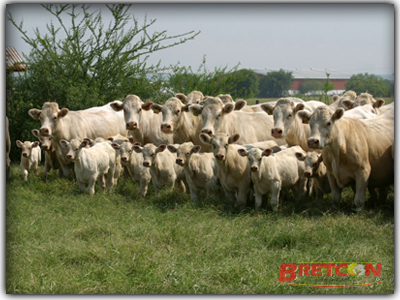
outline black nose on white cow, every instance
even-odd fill
[[[211,138],[213,135],[212,130],[208,129],[204,129],[203,128],[202,133],[204,133],[210,136]]]
[[[48,136],[49,134],[49,129],[47,128],[40,128],[40,135],[44,136]]]
[[[167,124],[162,124],[161,126],[161,130],[164,132],[170,132],[171,130],[171,125]]]
[[[317,148],[319,145],[319,139],[311,138],[309,139],[308,140],[308,147],[313,148]]]
[[[150,162],[146,161],[144,161],[143,164],[143,166],[148,167],[150,167]]]
[[[258,167],[256,166],[251,166],[251,172],[257,172],[258,171]]]
[[[178,165],[183,165],[183,160],[179,158],[178,159],[177,157],[176,162]]]
[[[137,122],[127,122],[126,125],[126,129],[128,130],[132,130],[137,128]]]
[[[28,153],[24,152],[23,155],[25,157],[29,156],[28,155]]]
[[[224,158],[224,155],[222,154],[217,154],[215,155],[216,159],[221,160],[225,159]]]
[[[309,172],[305,172],[304,175],[306,178],[310,178],[311,177],[311,173]]]

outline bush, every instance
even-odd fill
[[[287,92],[293,83],[294,79],[292,73],[293,72],[287,72],[281,69],[278,71],[273,71],[268,73],[267,76],[261,77],[259,81],[259,91],[258,97],[267,98],[275,98],[284,96]]]
[[[358,94],[362,93],[367,92],[371,94],[375,97],[390,97],[394,95],[394,83],[390,81],[375,75],[366,73],[360,73],[350,77],[350,80],[345,84],[346,90],[353,90]]]

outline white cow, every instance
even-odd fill
[[[216,133],[225,133],[229,135],[236,134],[241,135],[240,144],[249,144],[274,139],[271,135],[271,130],[273,126],[273,117],[261,112],[255,112],[253,113],[237,111],[234,110],[234,104],[230,103],[224,104],[219,98],[208,97],[203,106],[194,104],[189,107],[189,110],[196,116],[200,114],[203,121],[202,133],[208,134],[211,138]],[[286,144],[285,140],[277,140],[277,144]]]
[[[304,163],[296,159],[295,152],[302,152],[305,156],[306,152],[299,146],[294,146],[274,154],[272,149],[268,149],[262,150],[258,148],[253,148],[249,150],[241,149],[237,150],[240,155],[248,158],[251,172],[251,176],[254,186],[256,199],[255,208],[257,210],[262,206],[262,196],[271,192],[271,205],[274,210],[278,209],[281,189],[292,189],[295,196],[299,198],[304,197],[307,193],[307,179],[304,175],[305,167]]]
[[[20,166],[22,174],[24,180],[27,181],[28,175],[28,173],[32,171],[36,172],[40,163],[41,159],[41,149],[38,141],[33,142],[27,141],[26,140],[23,144],[20,140],[16,140],[16,146],[22,149]]]
[[[59,142],[63,139],[69,141],[73,139],[83,140],[85,138],[89,138],[94,139],[98,137],[106,138],[118,134],[126,135],[125,123],[122,112],[117,113],[111,108],[109,104],[99,107],[93,107],[85,110],[71,111],[66,108],[59,109],[58,103],[53,102],[45,102],[41,110],[37,109],[30,109],[28,113],[33,119],[41,121],[40,136],[52,136],[52,143],[56,150],[56,155],[59,160],[61,168],[65,177],[70,177],[71,173],[68,165],[69,161],[64,158]]]
[[[204,96],[202,92],[198,91],[193,91],[186,96],[186,95],[182,93],[178,93],[174,96],[177,98],[185,105],[198,104],[202,103]]]
[[[185,176],[183,167],[180,166],[175,163],[176,159],[176,154],[174,154],[169,151],[164,151],[167,147],[167,145],[163,144],[157,147],[153,144],[147,144],[143,147],[137,145],[133,145],[133,150],[137,152],[143,154],[143,166],[151,169],[150,170],[151,178],[157,195],[159,195],[161,189],[165,187],[170,190],[172,190],[177,182],[179,190],[186,191],[184,182]]]
[[[41,136],[38,129],[34,129],[31,131],[34,136],[37,137],[42,145],[42,150],[44,150],[45,158],[44,173],[44,177],[42,178],[46,181],[48,178],[48,173],[52,170],[50,169],[58,170],[58,177],[62,177],[62,170],[61,170],[59,161],[56,154],[56,150],[51,141],[52,141],[52,137],[50,136]],[[71,162],[70,168],[73,168],[73,164]]]
[[[142,144],[152,143],[156,145],[173,143],[173,136],[163,133],[161,129],[162,116],[158,114],[154,114],[150,109],[153,102],[148,102],[144,103],[137,95],[127,95],[122,104],[118,102],[111,103],[111,107],[116,111],[124,111],[124,119],[126,124],[126,128],[131,136],[133,136],[134,140]]]
[[[394,180],[394,160],[392,154],[394,143],[394,110],[389,110],[380,116],[369,119],[356,119],[343,117],[345,111],[340,107],[333,112],[330,108],[320,107],[311,114],[305,111],[298,112],[302,119],[308,120],[311,128],[311,135],[308,141],[309,147],[323,149],[323,160],[328,172],[328,177],[332,192],[332,199],[337,206],[340,201],[342,188],[351,183],[355,183],[355,203],[358,210],[364,208],[366,188],[380,188],[380,198],[385,195],[384,191]]]
[[[106,185],[110,193],[114,185],[115,159],[115,151],[108,142],[97,143],[92,147],[87,147],[89,144],[89,140],[84,140],[81,144],[77,139],[73,139],[69,142],[63,139],[60,142],[61,147],[70,149],[67,155],[68,158],[74,162],[74,170],[79,186],[81,192],[87,191],[88,195],[93,195],[95,192],[95,184],[96,180],[103,191]],[[107,175],[107,182],[103,179]]]
[[[306,156],[303,152],[296,152],[296,158],[301,161],[304,161],[305,165],[305,169],[304,176],[307,178],[312,178],[313,186],[313,193],[316,200],[318,201],[322,200],[324,194],[330,194],[331,192],[330,186],[327,174],[327,170],[322,160],[322,154],[314,151],[306,152]]]
[[[176,163],[184,168],[186,180],[189,186],[192,202],[197,202],[200,190],[206,190],[207,196],[214,194],[217,183],[217,164],[213,153],[199,153],[201,146],[198,145],[194,146],[192,142],[182,143],[179,147],[172,145],[167,146],[169,151],[177,154]]]
[[[246,158],[241,157],[237,151],[239,149],[244,149],[248,150],[254,147],[260,147],[265,149],[277,146],[276,142],[271,140],[249,145],[238,145],[236,144],[242,136],[238,134],[229,135],[225,133],[218,133],[211,137],[207,134],[203,133],[200,136],[204,143],[212,145],[213,149],[213,153],[216,159],[218,167],[217,171],[218,177],[223,188],[228,203],[232,203],[236,200],[239,210],[243,210],[247,202],[247,196],[249,192],[251,180],[250,173],[250,167]],[[238,194],[236,199],[235,195],[236,190]]]
[[[190,105],[184,105],[177,97],[172,97],[166,101],[164,105],[154,104],[151,107],[155,114],[162,113],[161,131],[167,134],[174,136],[174,141],[177,143],[191,142],[197,145],[201,145],[203,152],[211,152],[211,147],[202,143],[199,137],[203,124],[202,119],[195,116],[187,111]]]

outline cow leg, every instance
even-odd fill
[[[114,177],[113,175],[115,174],[112,174],[108,173],[107,176],[107,180],[106,185],[109,192],[110,194],[114,185]],[[104,181],[104,178],[103,179]]]
[[[256,191],[255,194],[255,210],[259,210],[260,209],[263,202],[263,195],[260,193]]]
[[[82,193],[85,192],[86,189],[85,186],[84,182],[78,180],[79,188]]]
[[[230,191],[225,188],[223,188],[225,195],[226,200],[228,205],[232,205],[234,203],[235,197],[235,191]]]
[[[193,185],[189,185],[190,193],[191,197],[191,201],[194,203],[198,202],[199,192],[198,188],[197,188]]]
[[[45,164],[44,169],[44,173],[43,180],[46,181],[47,181],[48,177],[48,173],[50,172],[51,168],[52,168],[50,164],[46,163]]]
[[[185,193],[186,191],[186,187],[184,182],[182,181],[184,180],[179,180],[175,183],[177,183],[177,189],[182,192]],[[172,189],[174,185],[173,185],[171,189]]]
[[[21,166],[21,170],[24,181],[27,181],[28,174],[28,170],[25,169],[25,167]]]
[[[241,188],[239,188],[237,200],[237,203],[239,211],[242,211],[246,206],[247,200],[247,196],[248,192],[247,189]]]
[[[89,195],[93,195],[95,192],[95,181],[96,183],[95,177],[91,177],[93,178],[90,178],[88,184],[87,191]]]
[[[146,180],[148,179],[142,177],[140,180],[139,185],[139,192],[143,198],[144,197],[145,197],[147,193],[148,188],[149,180]]]
[[[62,169],[63,176],[66,178],[70,179],[72,176],[71,177],[71,172],[68,166],[63,164],[60,161],[60,169]]]
[[[270,192],[268,192],[262,196],[262,206],[260,206],[264,209],[266,209],[268,205],[268,203]]]
[[[364,170],[359,173],[356,177],[356,188],[354,201],[356,206],[356,209],[359,214],[362,209],[363,209],[365,202],[366,191],[368,184],[369,172],[368,172]]]
[[[338,186],[336,182],[336,180],[334,176],[328,172],[327,174],[329,182],[331,188],[332,196],[332,200],[336,208],[339,208],[341,197],[341,190]]]
[[[103,191],[104,193],[105,185],[105,181],[104,176],[99,176],[97,180],[97,182],[102,192]],[[107,180],[108,182],[108,179]]]
[[[274,211],[276,211],[279,205],[279,197],[281,189],[281,185],[280,182],[274,182],[271,186],[271,198],[270,203]]]

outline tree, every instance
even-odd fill
[[[320,93],[323,89],[323,84],[321,81],[315,80],[306,80],[300,85],[299,90],[299,92],[302,94],[310,93],[319,91]]]
[[[294,79],[291,71],[278,70],[280,71],[273,71],[268,73],[266,77],[261,77],[260,80],[259,89],[260,91],[258,95],[260,97],[267,98],[271,98],[282,97],[289,89],[293,83]]]
[[[259,84],[259,80],[257,74],[253,71],[246,69],[241,69],[230,74],[234,77],[236,82],[231,92],[232,98],[251,98],[255,95],[259,93],[259,89],[258,88]]]
[[[107,103],[116,99],[122,99],[128,94],[135,94],[144,99],[151,98],[155,101],[164,97],[162,78],[149,79],[147,75],[156,73],[163,69],[159,64],[149,65],[147,61],[151,53],[182,44],[195,38],[200,32],[189,32],[171,36],[165,31],[151,33],[150,28],[157,20],[146,20],[140,25],[138,21],[129,11],[130,5],[104,5],[113,18],[108,25],[104,24],[101,11],[93,11],[90,5],[79,4],[44,4],[43,8],[56,19],[55,23],[51,22],[42,34],[37,27],[31,37],[23,27],[23,21],[18,24],[9,12],[8,19],[22,34],[23,40],[32,48],[25,60],[29,70],[14,79],[16,81],[7,80],[7,86],[12,84],[8,115],[10,122],[10,131],[11,139],[32,140],[31,130],[39,125],[28,116],[27,111],[34,107],[41,108],[45,101],[55,101],[62,107],[67,107],[72,110],[83,109]],[[18,159],[18,151],[13,146],[11,156],[12,161]]]
[[[375,75],[366,73],[359,73],[351,76],[349,81],[345,84],[346,90],[353,90],[358,94],[362,93],[367,92],[371,94],[375,97],[388,97],[393,96],[394,92],[394,85],[391,81],[387,80]]]
[[[329,78],[330,74],[331,73],[326,72],[327,79],[324,81],[323,85],[323,89],[324,93],[320,95],[320,101],[324,101],[327,105],[329,100],[328,93],[329,91],[335,89],[335,84],[331,82]]]
[[[58,23],[58,28],[54,23],[47,24],[47,32],[43,35],[36,27],[34,36],[30,37],[24,29],[22,22],[18,25],[10,13],[8,18],[12,23],[23,35],[23,40],[33,48],[26,60],[28,65],[31,84],[36,87],[37,96],[43,101],[56,101],[61,105],[87,107],[120,98],[129,93],[136,93],[140,97],[141,85],[131,86],[136,79],[145,77],[148,73],[154,73],[160,70],[160,62],[156,65],[147,65],[147,59],[151,53],[182,44],[196,37],[200,32],[191,32],[170,36],[165,31],[149,33],[149,29],[157,21],[145,19],[144,24],[140,26],[137,19],[128,12],[131,5],[120,4],[105,5],[112,16],[112,20],[107,27],[103,22],[102,12],[93,12],[90,5],[78,4],[46,4],[41,6],[55,17]],[[128,30],[124,27],[133,24]]]

